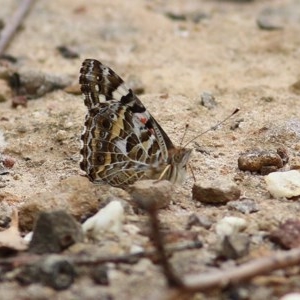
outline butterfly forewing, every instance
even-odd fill
[[[88,59],[83,62],[80,78],[81,90],[84,96],[84,102],[88,109],[85,122],[85,127],[81,137],[82,143],[81,153],[82,159],[80,166],[87,174],[93,182],[106,182],[115,186],[121,186],[130,184],[141,178],[159,178],[159,175],[170,162],[171,158],[169,153],[175,149],[174,145],[160,126],[150,114],[138,98],[131,89],[127,88],[123,80],[113,71],[98,61],[93,59]],[[167,173],[166,177],[171,177]]]

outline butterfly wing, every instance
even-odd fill
[[[87,174],[92,181],[97,182],[104,181],[116,186],[130,184],[143,177],[152,166],[160,162],[166,163],[168,159],[168,150],[175,148],[167,135],[146,109],[142,103],[131,89],[127,88],[123,80],[112,70],[98,61],[93,59],[86,59],[83,63],[80,73],[80,78],[81,90],[84,96],[84,102],[88,109],[85,122],[85,129],[81,136],[82,144],[81,152],[82,158],[80,166]]]

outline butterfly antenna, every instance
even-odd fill
[[[204,134],[205,134],[210,131],[212,130],[216,130],[219,126],[225,122],[234,115],[239,112],[240,109],[238,108],[236,108],[231,114],[224,119],[219,122],[215,125],[206,130],[193,138],[185,144],[183,148],[184,148],[193,141],[195,140]]]
[[[185,130],[182,137],[179,146],[180,144],[180,148],[181,147],[187,132],[189,125],[190,124],[186,124],[185,126]]]

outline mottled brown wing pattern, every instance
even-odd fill
[[[164,172],[164,178],[171,179],[176,168],[173,162],[175,158],[181,162],[184,156],[189,156],[190,150],[175,148],[168,136],[147,110],[131,89],[127,88],[123,80],[113,71],[95,59],[86,59],[83,63],[80,72],[80,78],[81,90],[84,96],[84,102],[88,109],[85,122],[84,130],[81,137],[82,143],[81,151],[82,159],[80,166],[87,174],[92,182],[106,182],[114,186],[122,186],[130,184],[139,179],[158,178]]]

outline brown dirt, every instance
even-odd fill
[[[294,3],[288,0],[258,1],[240,3],[236,1],[170,1],[96,1],[63,0],[59,1],[37,1],[22,27],[6,52],[18,58],[20,67],[70,77],[77,83],[81,62],[86,58],[96,58],[107,64],[126,80],[132,76],[141,80],[146,92],[139,97],[163,127],[175,144],[179,144],[187,122],[189,126],[186,142],[228,115],[237,107],[241,109],[240,113],[216,131],[211,131],[196,140],[207,152],[206,154],[193,150],[191,165],[197,180],[226,176],[237,182],[243,194],[257,202],[260,209],[257,213],[247,215],[231,210],[226,206],[199,205],[191,199],[191,189],[194,181],[191,173],[183,186],[176,189],[174,203],[160,213],[161,220],[169,229],[184,230],[189,215],[196,213],[207,216],[215,223],[224,216],[235,215],[247,220],[247,234],[255,236],[260,236],[276,227],[279,223],[289,218],[297,218],[296,213],[299,209],[299,201],[278,200],[270,198],[262,176],[239,171],[236,164],[239,154],[250,149],[274,150],[283,145],[289,153],[291,164],[298,164],[300,141],[299,104],[300,97],[291,87],[300,77],[299,67],[300,27],[290,23],[284,30],[266,31],[258,28],[255,21],[261,10],[267,6],[276,7],[280,5]],[[59,90],[29,102],[27,108],[12,109],[10,101],[0,103],[0,129],[7,143],[4,154],[14,157],[17,161],[9,175],[2,176],[4,185],[0,192],[13,194],[15,200],[9,204],[18,206],[26,201],[31,195],[42,192],[54,193],[52,188],[61,181],[73,175],[82,174],[78,167],[80,134],[86,110],[81,97]],[[88,278],[78,279],[72,288],[59,294],[48,288],[32,285],[28,287],[19,287],[15,282],[0,283],[0,293],[8,299],[35,299],[39,297],[51,299],[86,299],[108,293],[115,299],[164,299],[173,295],[174,291],[167,288],[159,267],[142,260],[139,264],[114,270],[109,288],[97,286]],[[300,290],[299,273],[287,278],[284,271],[244,286],[250,299],[276,299],[281,295],[290,291]],[[172,263],[180,275],[206,270],[203,264],[210,261],[208,249],[214,244],[216,238],[213,227],[209,230],[200,229],[199,233],[205,250],[184,251],[173,256]],[[176,21],[166,17],[165,12],[176,13],[203,12],[210,16],[197,24],[190,20]],[[249,258],[269,253],[275,249],[271,242],[265,241],[256,245],[252,243]],[[212,111],[200,105],[200,94],[205,91],[211,91],[219,104]],[[19,1],[2,0],[0,18],[7,22]],[[64,59],[55,48],[64,44],[79,53],[80,58],[72,60]],[[212,293],[210,297],[216,299],[232,299],[225,291]],[[0,81],[1,92],[10,97],[9,90],[5,81]],[[238,118],[244,119],[236,130],[231,130],[230,126]],[[194,299],[207,299],[204,293]],[[198,149],[192,142],[189,147]]]

